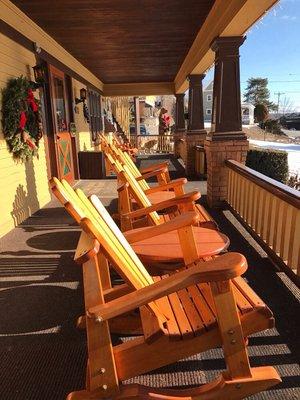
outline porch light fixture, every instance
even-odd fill
[[[80,91],[80,98],[75,98],[75,103],[76,105],[82,102],[84,103],[86,101],[87,95],[87,90],[85,88],[81,88]]]
[[[46,72],[45,65],[41,64],[38,64],[33,67],[35,82],[32,83],[34,88],[35,89],[39,89],[37,88],[43,87],[46,81]]]

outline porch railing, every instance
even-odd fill
[[[140,154],[145,154],[166,153],[173,153],[174,149],[174,135],[132,135],[130,138],[131,143],[137,148]]]
[[[253,233],[258,242],[275,263],[283,266],[285,271],[299,284],[300,280],[300,192],[265,176],[235,161],[229,160],[225,162],[228,169],[228,190],[227,201],[233,211],[238,218],[249,231]]]

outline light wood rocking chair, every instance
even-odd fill
[[[114,145],[104,141],[102,148],[107,161],[106,165],[109,165],[109,169],[114,171],[118,175],[120,169],[125,166],[129,172],[141,187],[142,190],[149,195],[152,203],[155,203],[172,198],[176,196],[184,194],[184,186],[187,182],[187,178],[180,178],[170,181],[169,174],[166,167],[156,168],[146,174],[142,175],[137,168],[129,156],[124,153]],[[147,179],[154,176],[157,178],[158,184],[150,188],[146,180]]]
[[[173,189],[174,191],[160,191],[161,186],[151,188],[144,190],[131,172],[127,165],[121,164],[118,159],[114,159],[111,154],[107,151],[106,156],[113,167],[118,177],[119,183],[118,191],[119,203],[118,203],[121,226],[123,231],[131,229],[135,227],[135,219],[145,216],[151,207],[152,212],[148,216],[146,223],[157,225],[177,215],[179,211],[170,209],[170,212],[166,212],[162,215],[158,215],[157,211],[168,210],[168,200],[185,195],[181,181],[175,180],[162,186],[166,189]],[[192,200],[179,207],[182,212],[194,210],[199,214],[199,226],[206,227],[212,229],[217,229],[217,226],[213,219],[203,206],[194,202],[201,197],[199,192],[194,191],[186,195]],[[165,199],[161,193],[167,193],[172,194]],[[137,205],[141,209],[132,211]],[[151,196],[155,193],[155,197]]]
[[[217,232],[195,226],[199,219],[199,214],[189,211],[163,223],[147,227],[140,230],[130,230],[125,233],[127,240],[131,243],[147,265],[148,269],[153,273],[160,274],[167,270],[174,270],[178,263],[189,262],[189,259],[185,261],[182,249],[190,236],[195,240],[197,254],[194,254],[195,259],[198,259],[218,254],[226,249],[229,243],[228,237]],[[77,208],[81,210],[81,214],[96,220],[104,219],[108,225],[114,229],[118,229],[114,222],[96,195],[92,195],[89,201],[80,189],[74,190],[66,180],[61,181],[54,177],[51,183],[52,190],[63,206],[67,208],[66,204],[72,204],[73,208]],[[162,203],[162,207],[174,207],[184,204],[189,204],[191,201],[187,194],[167,201]],[[150,209],[139,210],[145,215],[151,215],[151,218],[159,218],[158,214],[152,211],[151,206]],[[161,243],[169,243],[167,251],[160,252]],[[77,221],[75,222],[80,223],[77,214],[70,214]],[[184,235],[180,234],[180,229],[185,227],[185,231]],[[148,240],[154,240],[158,244],[152,243],[149,245]],[[159,206],[155,204],[155,209]]]
[[[194,262],[193,257],[194,251],[189,252],[190,262],[187,268],[168,276],[153,278],[149,274],[122,234],[116,227],[112,228],[104,219],[86,218],[84,213],[72,203],[66,203],[65,207],[81,221],[81,225],[89,240],[82,244],[75,257],[78,262],[83,262],[82,255],[84,254],[83,272],[88,358],[85,390],[74,392],[68,395],[68,400],[114,399],[209,400],[229,400],[240,399],[268,388],[280,382],[280,377],[273,367],[250,367],[245,340],[248,335],[273,327],[274,321],[271,312],[267,307],[240,277],[247,269],[246,259],[238,253],[228,253],[208,262]],[[227,370],[212,382],[197,388],[181,390],[156,389],[137,385],[123,385],[121,382],[132,377],[151,371],[197,353],[220,346],[223,348]],[[135,309],[139,306],[143,335],[115,346],[111,344],[110,329],[110,321]],[[108,260],[125,281],[132,292],[107,298],[102,287],[102,260]],[[99,244],[102,257],[98,263],[89,262],[90,243],[96,240]],[[191,241],[189,245],[191,251],[195,244]],[[82,197],[83,205],[89,199]]]
[[[127,164],[135,178],[140,181],[142,186],[145,190],[149,188],[148,184],[144,182],[147,179],[154,177],[156,177],[159,184],[164,184],[170,182],[170,177],[168,168],[169,162],[164,162],[155,164],[140,170],[137,167],[129,153],[123,150],[120,146],[118,141],[115,135],[110,136],[100,135],[101,139],[101,147],[103,152],[107,151],[110,152],[112,151],[116,153],[118,157],[121,162]]]

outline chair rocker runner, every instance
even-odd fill
[[[87,218],[80,208],[75,209],[70,202],[65,205],[70,213],[76,214],[86,235],[100,244],[100,251],[103,256],[102,260],[107,259],[131,289],[131,292],[109,300],[105,298],[101,280],[102,264],[84,262],[83,273],[88,354],[88,360],[86,376],[86,389],[69,394],[68,400],[113,398],[112,399],[149,399],[173,400],[177,399],[222,400],[240,399],[263,390],[280,382],[280,378],[273,367],[250,367],[246,346],[244,338],[251,334],[270,328],[274,323],[271,312],[261,300],[252,292],[245,282],[240,284],[250,306],[243,311],[238,305],[237,287],[236,282],[248,267],[243,255],[228,252],[212,261],[199,262],[192,259],[187,268],[169,276],[152,278],[117,227],[110,228],[103,218]],[[121,381],[145,373],[187,357],[222,345],[227,369],[221,376],[214,381],[198,388],[182,390],[166,390],[134,385],[122,385]],[[139,307],[144,335],[118,345],[112,346],[110,335],[110,320],[135,309]],[[81,250],[89,259],[88,250]],[[82,202],[88,202],[87,198],[82,197]]]

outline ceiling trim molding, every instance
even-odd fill
[[[108,97],[121,96],[133,96],[156,95],[162,95],[175,94],[175,87],[173,82],[151,82],[149,83],[130,83],[108,84],[104,84],[103,94]]]
[[[244,35],[247,30],[271,8],[279,1],[277,0],[216,0],[210,12],[196,37],[174,80],[175,90],[177,94],[183,92],[189,87],[186,78],[189,74],[199,74],[204,73],[207,69],[211,67],[214,61],[214,52],[210,49],[210,45],[214,38],[221,36],[239,36]]]

